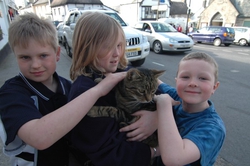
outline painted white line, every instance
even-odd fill
[[[233,51],[227,50],[223,50],[222,51],[227,52],[231,52]]]
[[[152,62],[152,63],[160,66],[164,66],[164,65],[156,62]]]
[[[240,54],[245,55],[249,55],[249,53],[237,53]]]
[[[234,73],[238,73],[240,71],[238,70],[229,70]]]

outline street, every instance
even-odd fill
[[[216,110],[222,118],[226,126],[227,133],[225,142],[215,166],[244,166],[249,165],[250,161],[249,157],[250,153],[249,143],[250,141],[250,133],[248,127],[250,120],[250,101],[249,103],[250,95],[250,78],[249,74],[250,70],[250,47],[245,46],[245,47],[234,45],[227,47],[223,46],[217,47],[207,44],[196,44],[191,52],[198,51],[207,53],[214,57],[219,66],[219,77],[220,85],[218,89],[211,99],[214,102]],[[163,81],[175,87],[175,77],[180,59],[190,52],[180,53],[170,53],[156,54],[151,51],[142,67],[145,67],[155,69],[163,69],[167,71],[159,78]],[[18,73],[18,68],[13,54],[12,53],[7,56],[0,58],[0,85],[1,87],[5,80],[12,77]],[[62,47],[60,60],[57,67],[57,72],[62,76],[69,79],[69,72],[71,60],[66,54],[65,49]],[[1,149],[0,154],[0,166],[8,166],[8,159],[3,155]],[[0,140],[0,148],[2,148],[2,143]]]

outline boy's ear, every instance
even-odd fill
[[[214,93],[219,86],[220,82],[219,81],[214,84],[212,95],[213,93],[214,95]]]
[[[57,63],[60,59],[60,55],[61,47],[59,45],[56,52],[56,57]]]

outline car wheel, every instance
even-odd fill
[[[132,66],[136,67],[140,66],[144,63],[146,58],[144,58],[139,60],[133,61],[130,62]]]
[[[160,41],[155,41],[153,45],[153,51],[157,54],[163,53],[162,52],[162,45]]]
[[[71,49],[68,44],[66,40],[65,42],[65,46],[66,52],[69,57],[72,57],[71,50]]]
[[[247,45],[247,41],[244,39],[240,39],[239,41],[239,45],[242,46],[243,46]]]
[[[230,46],[232,44],[228,43],[224,43],[225,46]]]
[[[216,38],[213,43],[215,47],[216,46],[220,46],[221,44],[221,39],[217,38]]]

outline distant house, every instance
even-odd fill
[[[212,25],[225,26],[230,26],[228,27],[237,26],[243,26],[250,27],[250,5],[249,1],[235,0],[211,0],[208,5],[200,15],[198,26],[201,27]]]
[[[53,0],[51,4],[51,8],[52,12],[53,20],[63,21],[65,17],[69,10],[71,10],[75,8],[79,8],[87,10],[99,9],[112,10],[114,10],[106,6],[99,0]]]
[[[8,29],[11,22],[18,14],[17,7],[14,1],[15,0],[1,0],[0,3],[0,58],[5,55],[5,53],[1,52],[7,48],[8,44]]]
[[[138,21],[141,20],[156,20],[160,18],[167,18],[171,17],[173,18],[182,17],[186,18],[187,16],[187,5],[183,2],[177,2],[169,0],[123,0],[120,6],[119,10],[121,15],[125,20],[131,24],[133,24]]]

